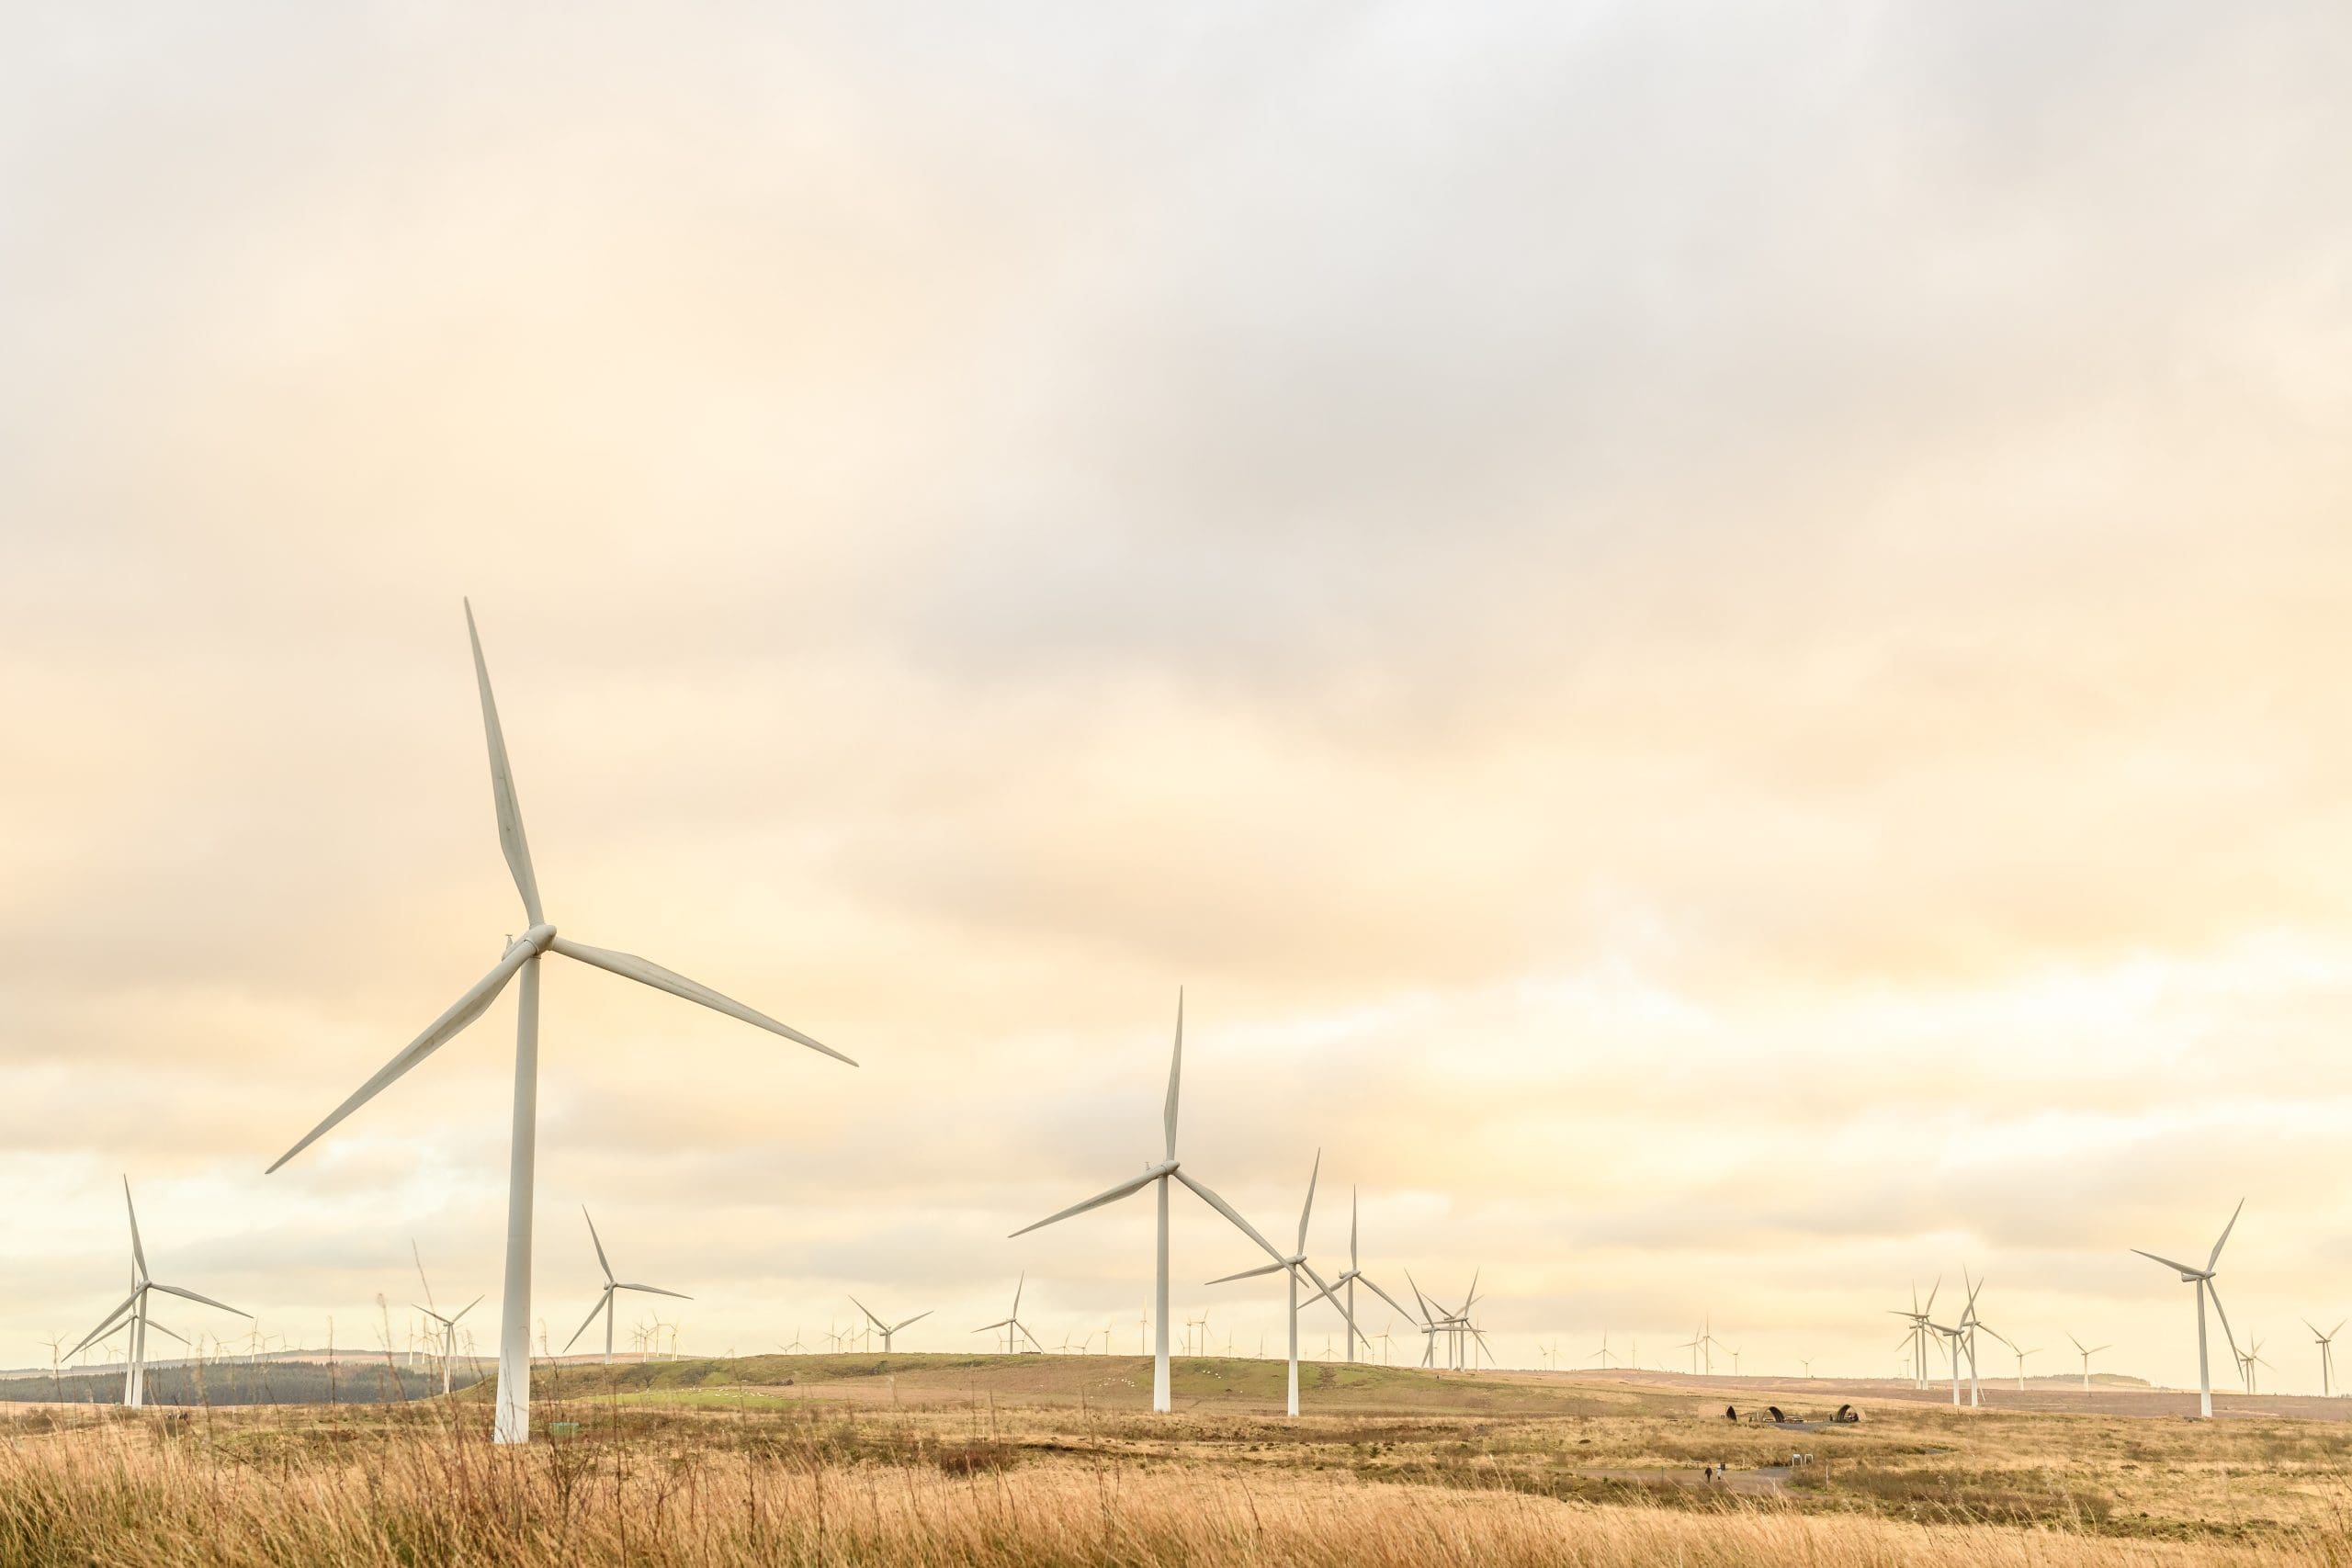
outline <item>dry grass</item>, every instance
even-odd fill
[[[73,1411],[0,1418],[0,1564],[714,1564],[724,1562],[1218,1565],[1286,1563],[1440,1568],[1447,1564],[2007,1564],[2086,1568],[2115,1564],[2352,1564],[2344,1430],[2284,1421],[2199,1426],[2096,1416],[1960,1415],[1916,1407],[1878,1408],[1861,1427],[1793,1436],[1726,1425],[1712,1395],[1560,1386],[1561,1410],[1446,1412],[1447,1385],[1430,1379],[1413,1410],[1320,1415],[1293,1426],[1262,1410],[1214,1408],[1155,1418],[1125,1404],[997,1404],[991,1393],[895,1405],[820,1395],[836,1378],[755,1390],[710,1388],[701,1375],[674,1389],[621,1387],[542,1414],[582,1423],[578,1438],[511,1451],[486,1443],[482,1401],[352,1410],[201,1412],[186,1418]],[[1793,1444],[1819,1455],[1781,1495],[1736,1495],[1668,1479],[1717,1458],[1741,1468],[1784,1456]],[[1647,1485],[1596,1472],[1656,1476]]]

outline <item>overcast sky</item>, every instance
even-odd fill
[[[677,967],[858,1057],[856,1070],[576,964],[546,970],[536,1311],[560,1341],[595,1296],[583,1201],[624,1275],[678,1289],[687,1348],[755,1350],[876,1308],[935,1311],[905,1348],[967,1348],[1028,1272],[1024,1314],[1049,1343],[1113,1323],[1131,1351],[1149,1289],[1148,1198],[1012,1242],[1005,1235],[1155,1158],[1177,987],[1189,998],[1182,1156],[1271,1234],[1290,1229],[1319,1146],[1315,1252],[1338,1263],[1357,1190],[1365,1269],[1394,1292],[1482,1290],[1505,1359],[1635,1338],[1653,1364],[1707,1315],[1748,1367],[1886,1372],[1911,1283],[1985,1272],[1984,1318],[2028,1347],[2113,1341],[2109,1368],[2192,1382],[2188,1293],[2127,1247],[2199,1257],[2244,1195],[2223,1297],[2295,1390],[2318,1380],[2300,1319],[2352,1314],[2345,1128],[2352,1111],[2352,15],[2339,5],[1634,6],[28,6],[13,16],[0,103],[0,1364],[45,1363],[120,1294],[129,1173],[157,1276],[258,1312],[266,1333],[368,1343],[377,1292],[410,1300],[413,1237],[445,1298],[498,1289],[514,1021],[511,1000],[280,1173],[262,1169],[482,973],[524,920],[498,851],[459,595],[479,614],[549,917],[565,933]],[[1177,1308],[1249,1348],[1279,1327],[1279,1286],[1193,1284],[1255,1261],[1224,1221],[1180,1202]],[[193,1305],[161,1316],[181,1333],[240,1331]]]

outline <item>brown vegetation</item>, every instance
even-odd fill
[[[1860,1427],[1793,1434],[1727,1424],[1712,1394],[1554,1380],[1499,1402],[1473,1382],[1394,1373],[1353,1383],[1363,1407],[1286,1422],[1253,1396],[1156,1418],[1124,1401],[1016,1399],[1076,1376],[1090,1389],[1125,1375],[1115,1366],[949,1362],[929,1368],[964,1398],[844,1398],[877,1376],[897,1392],[922,1392],[924,1367],[809,1366],[790,1383],[718,1384],[688,1364],[667,1388],[616,1374],[599,1397],[575,1379],[539,1415],[580,1425],[577,1438],[505,1451],[488,1445],[483,1398],[361,1409],[120,1413],[62,1408],[0,1416],[0,1564],[588,1564],[846,1563],[1395,1564],[2336,1564],[2352,1561],[2344,1483],[2352,1431],[2283,1420],[2212,1424],[1874,1406]],[[1765,1487],[1740,1492],[1699,1483],[1698,1467],[1722,1461]],[[1785,1474],[1759,1468],[1794,1449],[1815,1457]]]

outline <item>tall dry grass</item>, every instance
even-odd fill
[[[1922,1526],[1747,1504],[1696,1510],[1564,1502],[1522,1495],[1193,1464],[1133,1464],[1060,1455],[1017,1463],[988,1439],[849,1456],[816,1424],[705,1443],[688,1424],[624,1439],[497,1450],[455,1424],[348,1422],[296,1429],[245,1423],[120,1419],[38,1433],[18,1427],[0,1450],[0,1563],[34,1565],[400,1565],[499,1563],[711,1568],[719,1563],[1062,1565],[1302,1564],[1320,1568],[1519,1568],[1522,1565],[1860,1568],[1960,1564],[2013,1568],[2116,1568],[2143,1564],[2272,1564],[2301,1568],[2352,1563],[2352,1535],[2303,1529],[2249,1543],[2145,1541],[1970,1525]]]

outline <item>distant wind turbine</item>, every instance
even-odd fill
[[[887,1354],[892,1352],[894,1334],[930,1315],[933,1309],[928,1309],[910,1317],[894,1324],[887,1324],[853,1295],[850,1299],[882,1335],[884,1339],[883,1350]]]
[[[1316,1301],[1329,1297],[1339,1306],[1332,1286],[1319,1276],[1306,1260],[1306,1247],[1314,1194],[1319,1172],[1319,1149],[1310,1174],[1310,1180],[1299,1222],[1295,1252],[1287,1256],[1278,1256],[1272,1263],[1247,1269],[1206,1282],[1211,1285],[1260,1276],[1280,1270],[1287,1275],[1288,1287],[1287,1414],[1294,1418],[1299,1415],[1298,1390],[1298,1327],[1301,1306],[1299,1290],[1302,1272],[1319,1289]],[[1351,1336],[1356,1331],[1351,1316],[1346,1325]]]
[[[1025,1270],[1017,1281],[1012,1310],[1007,1319],[976,1328],[973,1332],[990,1332],[998,1328],[1007,1329],[1007,1354],[1019,1354],[1021,1337],[1026,1337],[1036,1351],[1043,1353],[1044,1346],[1018,1317],[1019,1303],[1025,1283]]]
[[[1180,987],[1174,1043],[1164,1112],[1165,1156],[1136,1177],[1121,1182],[1095,1196],[1011,1234],[1017,1236],[1124,1198],[1152,1185],[1157,1190],[1158,1215],[1154,1317],[1155,1332],[1153,1411],[1165,1414],[1170,1410],[1169,1359],[1170,1289],[1169,1258],[1170,1181],[1182,1183],[1259,1245],[1269,1258],[1280,1259],[1284,1256],[1219,1196],[1182,1168],[1176,1151],[1184,1000]]]
[[[153,1281],[149,1272],[126,1175],[123,1183],[131,1241],[133,1267],[131,1292],[67,1357],[122,1328],[129,1328],[123,1403],[128,1407],[142,1407],[146,1331],[151,1327],[185,1344],[182,1337],[152,1320],[147,1307],[151,1292],[163,1292],[242,1316],[251,1315],[184,1288]]]
[[[2136,1248],[2131,1250],[2177,1271],[2182,1282],[2191,1283],[2196,1292],[2199,1366],[2199,1418],[2211,1419],[2212,1408],[2204,1304],[2209,1298],[2220,1318],[2233,1356],[2237,1354],[2234,1338],[2214,1282],[2219,1257],[2245,1205],[2243,1198],[2211,1252],[2207,1265],[2200,1269]]]
[[[2332,1395],[2332,1339],[2351,1319],[2343,1320],[2334,1328],[2324,1333],[2305,1319],[2306,1325],[2312,1334],[2321,1353],[2324,1397]]]
[[[2092,1356],[2112,1348],[2110,1344],[2098,1347],[2086,1347],[2069,1333],[2068,1337],[2081,1356],[2081,1369],[2082,1391],[2087,1393],[2089,1389],[2089,1362]]]
[[[627,1291],[681,1299],[693,1299],[680,1292],[643,1284],[618,1282],[613,1272],[584,1204],[582,1210],[605,1281],[598,1302],[565,1347],[566,1353],[601,1313],[605,1318],[605,1364],[610,1365],[613,1359],[615,1303],[617,1292]]]
[[[496,965],[321,1122],[268,1168],[274,1172],[454,1037],[484,1012],[510,981],[520,975],[500,1359],[493,1438],[499,1444],[529,1441],[531,1248],[537,1116],[539,958],[551,951],[739,1019],[854,1066],[851,1059],[799,1032],[672,970],[630,954],[597,948],[560,936],[545,918],[485,661],[468,603],[466,615],[485,729],[501,844],[530,924],[523,934],[512,940]]]

